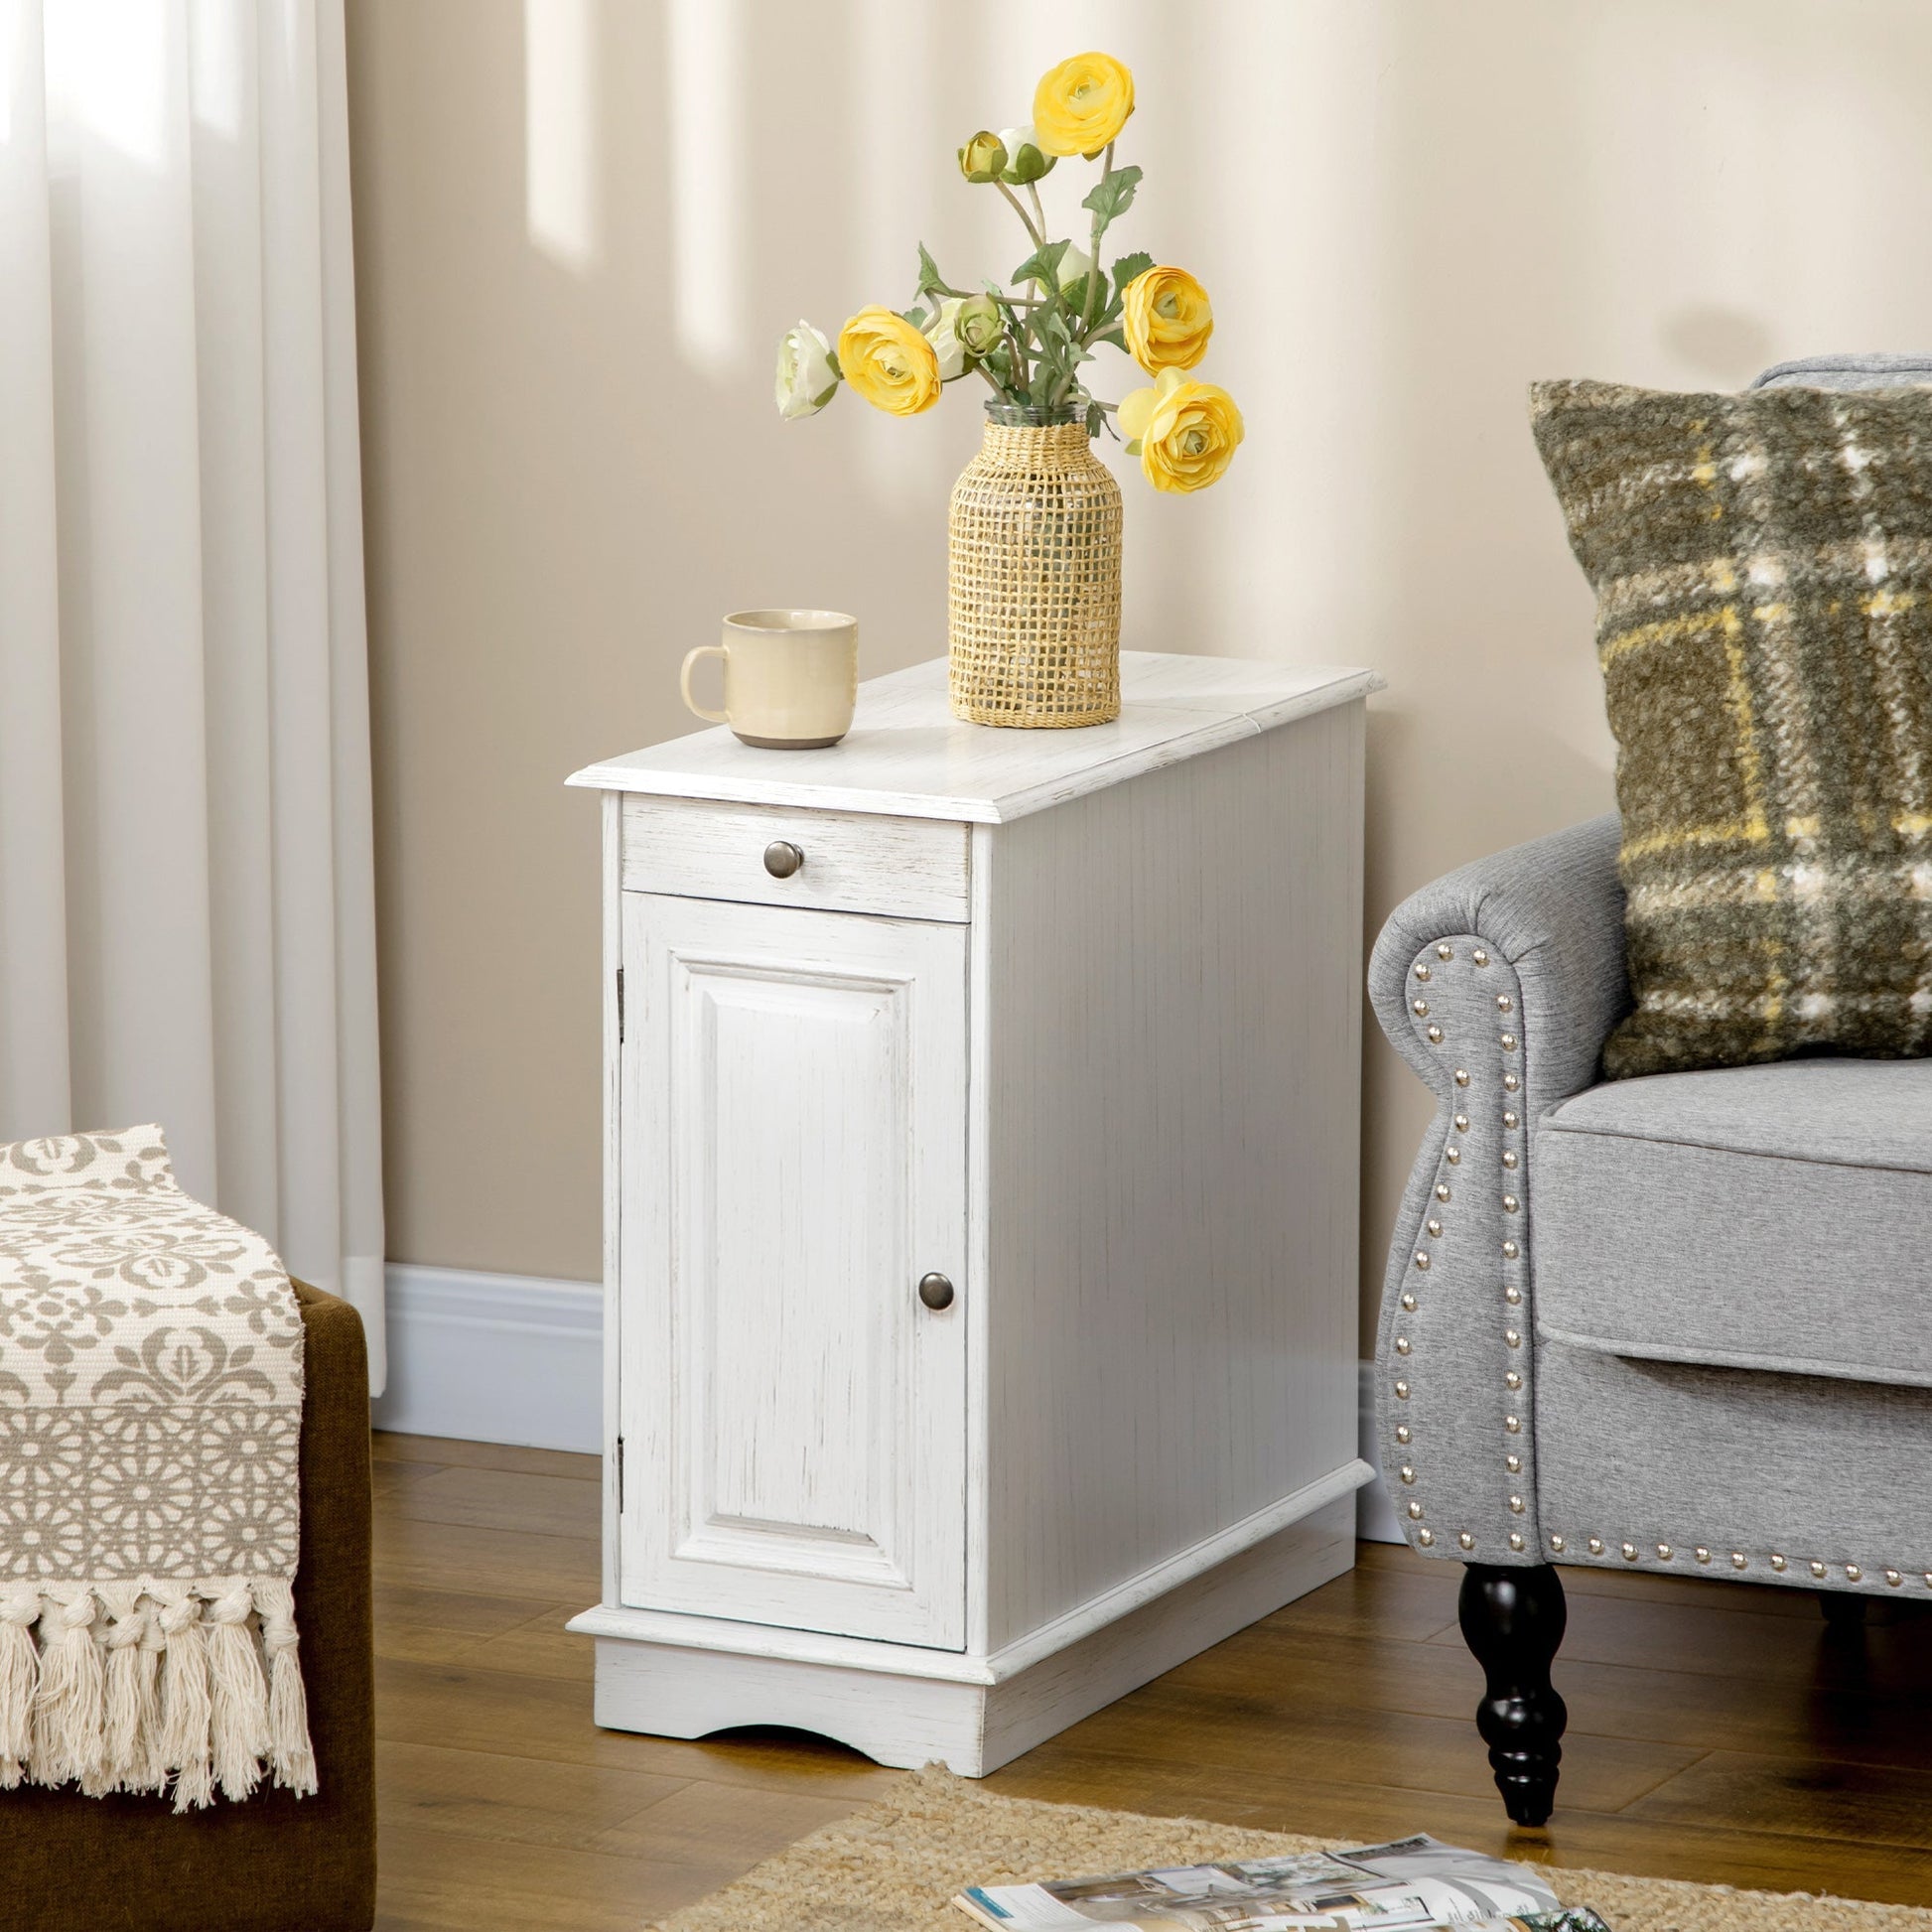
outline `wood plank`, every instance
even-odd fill
[[[1258,1686],[1231,1697],[1162,1680],[1086,1720],[1062,1736],[1069,1746],[1136,1759],[1172,1753],[1196,1766],[1264,1779],[1283,1762],[1284,1715],[1293,1725],[1292,1762],[1334,1764],[1354,1782],[1414,1794],[1412,1809],[1424,1808],[1422,1795],[1481,1792],[1491,1779],[1486,1750],[1471,1721],[1378,1712],[1328,1698],[1277,1701]],[[1702,1748],[1572,1732],[1564,1741],[1563,1790],[1566,1805],[1592,1811],[1618,1811],[1701,1758]]]
[[[549,1613],[559,1627],[574,1609],[531,1598],[457,1591],[384,1581],[375,1585],[375,1639],[377,1656],[432,1662],[455,1661],[487,1646],[489,1642]]]
[[[601,1534],[601,1485],[596,1479],[468,1465],[439,1467],[393,1489],[390,1520],[462,1525],[553,1536],[596,1538]]]
[[[1927,1761],[1924,1691],[1837,1692],[1821,1710],[1800,1680],[1788,1686],[1659,1668],[1596,1664],[1560,1655],[1554,1676],[1569,1707],[1571,1733],[1671,1742],[1685,1747],[1912,1765]],[[1168,1684],[1187,1694],[1256,1695],[1257,1685],[1284,1726],[1294,1726],[1302,1703],[1332,1699],[1341,1685],[1350,1706],[1469,1722],[1482,1690],[1481,1671],[1460,1646],[1386,1642],[1373,1636],[1304,1632],[1273,1616],[1169,1673]]]
[[[377,1745],[378,1805],[385,1837],[391,1823],[474,1838],[512,1840],[527,1844],[596,1850],[599,1837],[622,1826],[689,1783],[681,1776],[536,1760],[521,1755],[387,1739]],[[658,1856],[640,1837],[627,1845],[603,1847],[629,1856]]]
[[[565,1681],[588,1688],[593,1684],[595,1651],[592,1637],[571,1633],[565,1626],[582,1605],[556,1605],[468,1651],[466,1660],[478,1667]]]
[[[1794,1765],[1790,1759],[1734,1752],[1713,1752],[1629,1807],[1632,1816],[1714,1827],[1793,1834],[1924,1850],[1932,1823],[1932,1766],[1903,1767],[1851,1763]]]
[[[498,1593],[551,1600],[578,1600],[586,1606],[599,1598],[600,1554],[599,1539],[417,1521],[391,1512],[392,1498],[385,1498],[375,1520],[373,1539],[376,1574],[387,1581],[472,1593]]]
[[[536,1760],[602,1766],[783,1790],[836,1791],[861,1797],[882,1790],[897,1775],[843,1747],[798,1733],[738,1730],[723,1740],[681,1741],[598,1728],[592,1720],[589,1688],[569,1682],[487,1670],[465,1664],[425,1664],[407,1660],[377,1659],[377,1737],[397,1741],[438,1741],[462,1749],[497,1750],[513,1739],[520,1755]]]
[[[679,1864],[504,1839],[482,1839],[386,1822],[382,1826],[380,1890],[375,1932],[630,1932],[707,1894],[748,1868],[735,1859],[709,1865]]]
[[[455,1464],[546,1475],[575,1476],[597,1482],[601,1471],[601,1458],[594,1454],[412,1435],[380,1430],[372,1432],[372,1458],[377,1465],[396,1463],[422,1463],[436,1466]]]
[[[680,1784],[673,1793],[630,1818],[596,1835],[595,1849],[664,1862],[711,1865],[743,1859],[748,1864],[771,1856],[813,1831],[850,1815],[854,1805],[850,1796],[831,1796],[702,1780]]]

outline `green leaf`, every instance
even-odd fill
[[[1035,282],[1049,289],[1057,286],[1057,268],[1070,243],[1067,239],[1044,244],[1017,268],[1008,279],[1013,284]]]
[[[1090,339],[1093,343],[1104,343],[1124,349],[1126,345],[1122,327],[1117,326],[1103,330]]]
[[[932,257],[921,241],[918,246],[919,269],[918,292],[922,295],[942,284],[944,279],[940,274]]]
[[[1152,255],[1144,251],[1138,251],[1121,257],[1113,264],[1112,271],[1113,281],[1116,291],[1124,291],[1129,283],[1149,270],[1154,264]]]
[[[1102,228],[1119,217],[1132,204],[1143,171],[1138,165],[1129,165],[1103,177],[1083,200],[1081,205],[1099,216]]]
[[[1105,421],[1105,410],[1099,402],[1090,400],[1086,412],[1086,430],[1090,440],[1096,439],[1100,434]]]
[[[1062,290],[1063,297],[1071,311],[1077,316],[1084,316],[1086,308],[1090,285],[1093,279],[1092,275],[1085,275]]]
[[[926,316],[923,310],[916,306],[901,313],[901,318],[917,329],[923,331],[926,323]]]

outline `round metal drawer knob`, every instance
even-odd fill
[[[801,848],[792,842],[780,840],[768,844],[763,853],[763,865],[769,875],[780,879],[789,878],[801,869],[805,861],[805,856]]]
[[[953,1285],[945,1274],[934,1272],[923,1276],[918,1284],[919,1299],[927,1309],[937,1311],[947,1309],[954,1302],[955,1294]]]

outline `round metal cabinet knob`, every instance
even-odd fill
[[[955,1293],[953,1285],[943,1273],[932,1272],[923,1276],[918,1284],[918,1296],[923,1305],[931,1311],[938,1311],[949,1308],[954,1301]]]
[[[791,877],[801,869],[805,861],[803,850],[792,842],[779,840],[768,844],[763,853],[763,866],[770,876],[781,879]]]

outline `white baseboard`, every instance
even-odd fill
[[[408,1433],[599,1453],[602,1449],[601,1343],[603,1292],[599,1284],[391,1263],[386,1270],[388,1387],[372,1407],[375,1427]],[[1404,1541],[1380,1479],[1373,1362],[1359,1363],[1358,1452],[1379,1474],[1357,1493],[1357,1536],[1391,1544]]]
[[[1357,1492],[1357,1535],[1359,1539],[1401,1544],[1404,1540],[1380,1474],[1383,1466],[1377,1433],[1376,1366],[1371,1360],[1359,1363],[1358,1454],[1377,1472],[1374,1479],[1364,1484]]]
[[[596,1284],[393,1263],[385,1269],[388,1377],[385,1393],[371,1406],[374,1427],[406,1433],[597,1453],[602,1452],[602,1287]]]

